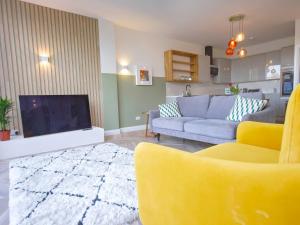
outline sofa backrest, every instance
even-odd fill
[[[205,118],[206,116],[207,111],[209,103],[210,96],[208,95],[200,95],[202,96],[183,97],[179,97],[176,99],[178,103],[181,114],[185,117],[196,117]]]
[[[264,99],[265,96],[264,95],[262,92],[251,92],[247,93],[241,93],[240,96],[247,98],[260,99],[260,100]]]
[[[209,106],[207,111],[206,118],[211,119],[224,119],[229,115],[232,108],[234,104],[236,97],[237,96],[213,96],[211,97]],[[265,98],[264,97],[262,92],[255,92],[251,93],[241,93],[240,95],[247,98],[261,99]]]

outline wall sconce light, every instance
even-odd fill
[[[130,75],[129,64],[128,60],[124,59],[121,59],[119,62],[118,70],[120,75]]]
[[[121,66],[120,74],[123,75],[129,75],[130,74],[128,65],[124,66]]]
[[[39,59],[40,64],[44,64],[44,65],[49,63],[49,56],[45,55],[41,55],[40,54]]]

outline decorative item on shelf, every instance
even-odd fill
[[[0,140],[2,141],[6,141],[10,139],[10,131],[9,126],[10,122],[10,118],[9,114],[12,109],[13,105],[12,101],[6,98],[4,98],[0,97]]]
[[[183,94],[184,97],[191,97],[192,96],[191,89],[191,85],[189,84],[187,84],[185,88],[185,92]]]
[[[229,83],[229,87],[231,94],[236,95],[238,95],[240,93],[240,89],[239,89],[238,85],[234,85],[231,83]]]
[[[146,66],[136,66],[136,81],[136,85],[144,85],[142,86],[152,85],[152,73],[151,69],[150,69]]]
[[[232,94],[229,87],[226,87],[224,90],[224,94],[227,95],[231,95]]]
[[[230,26],[230,40],[228,43],[228,47],[225,52],[227,56],[233,56],[234,54],[234,49],[237,47],[238,43],[239,43],[245,40],[244,25],[244,21],[245,15],[239,14],[237,15],[232,16],[229,18]],[[241,48],[237,51],[237,55],[242,58],[243,56],[244,58],[247,54],[247,52],[245,48]],[[239,31],[235,36],[234,33],[234,24],[235,22],[239,22]]]
[[[180,75],[180,80],[185,81],[192,81],[192,79],[191,75]]]
[[[281,65],[280,64],[274,65],[273,66],[271,61],[270,63],[266,65],[266,80],[273,79],[280,79],[281,67]]]

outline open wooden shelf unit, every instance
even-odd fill
[[[167,50],[169,51],[165,51],[164,55],[165,61],[165,77],[167,82],[174,82],[189,83],[198,82],[199,80],[198,56],[197,54],[191,53],[175,50]]]

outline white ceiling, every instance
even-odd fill
[[[24,0],[26,1],[54,8],[94,17],[103,17],[119,25],[133,29],[164,35],[179,40],[198,43],[205,45],[209,44],[221,48],[225,48],[229,35],[229,28],[228,17],[235,14],[241,13],[246,15],[245,24],[245,32],[248,37],[254,37],[254,40],[247,40],[243,45],[252,45],[285,37],[294,35],[294,20],[300,17],[300,0],[46,0]]]

